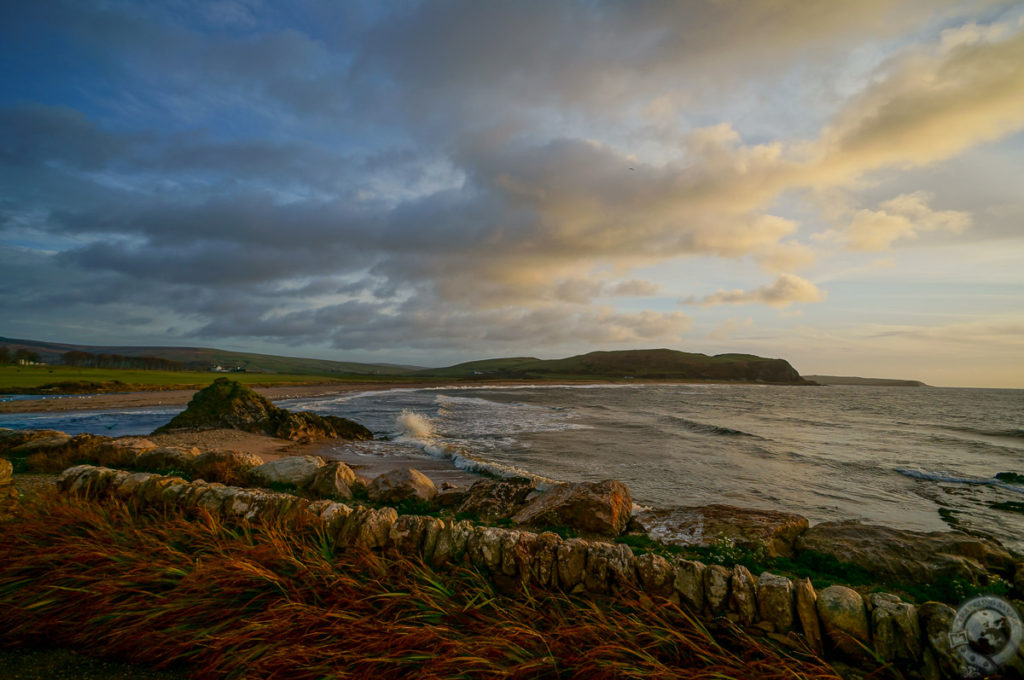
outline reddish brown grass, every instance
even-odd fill
[[[314,527],[284,529],[280,526],[232,529],[207,516],[195,522],[176,515],[144,515],[122,505],[99,506],[50,497],[27,503],[18,516],[0,525],[0,643],[7,645],[54,642],[138,662],[162,665],[182,663],[198,678],[694,678],[839,679],[826,664],[809,656],[791,657],[731,628],[711,632],[671,602],[636,596],[613,601],[579,600],[558,594],[512,599],[497,595],[482,575],[466,569],[441,575],[415,561],[351,550],[339,553]]]

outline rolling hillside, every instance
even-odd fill
[[[664,349],[602,351],[553,360],[543,360],[532,358],[509,358],[469,362],[441,369],[428,369],[417,372],[419,376],[471,379],[540,379],[579,378],[720,380],[731,381],[801,384],[806,383],[786,360],[765,358],[743,354],[727,354],[711,356]]]
[[[179,362],[190,370],[209,371],[215,366],[221,366],[227,369],[240,368],[248,372],[334,376],[339,375],[370,375],[393,376],[406,375],[420,368],[387,364],[369,364],[236,352],[210,348],[134,346],[96,346],[56,343],[0,337],[0,346],[8,346],[12,352],[23,348],[37,353],[44,362],[57,363],[66,351],[80,351],[95,354],[118,354],[126,356],[152,356]]]

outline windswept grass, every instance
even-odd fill
[[[27,503],[15,518],[0,525],[0,643],[8,646],[45,641],[148,664],[182,665],[198,678],[672,678],[777,678],[819,680],[838,678],[830,668],[808,655],[789,656],[731,628],[717,629],[714,636],[698,621],[669,602],[637,595],[613,601],[577,600],[551,593],[512,599],[498,595],[481,575],[465,569],[441,575],[414,561],[337,548],[314,527],[285,530],[277,525],[231,530],[208,516],[193,522],[176,515],[144,515],[124,506],[98,506],[49,497]]]

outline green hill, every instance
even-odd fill
[[[91,354],[115,354],[131,357],[147,356],[166,359],[180,363],[188,370],[208,371],[218,366],[226,370],[241,369],[248,372],[332,376],[345,375],[369,375],[392,376],[406,375],[421,368],[388,364],[370,364],[236,352],[211,348],[135,346],[95,346],[46,342],[0,337],[0,346],[7,346],[12,352],[22,348],[37,353],[44,363],[59,363],[63,354],[70,351],[87,352]]]
[[[514,358],[474,361],[440,369],[425,369],[415,374],[424,377],[443,377],[469,379],[557,379],[561,378],[660,379],[705,380],[802,384],[806,383],[786,360],[765,358],[743,354],[727,354],[711,356],[665,349],[601,351],[554,360],[543,360],[532,358]]]

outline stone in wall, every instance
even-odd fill
[[[251,470],[263,464],[263,460],[258,455],[246,452],[223,450],[208,450],[193,459],[192,468],[195,476],[209,482],[218,482],[239,485],[245,485]]]
[[[850,658],[861,659],[865,658],[865,652],[861,645],[870,646],[870,632],[866,608],[863,598],[857,591],[844,586],[832,585],[819,592],[816,603],[820,623],[833,648]]]
[[[917,607],[918,619],[924,645],[922,673],[928,679],[968,677],[966,664],[960,654],[953,650],[950,643],[949,632],[957,611],[945,604],[936,602],[927,602]]]
[[[745,566],[737,564],[733,566],[730,584],[729,609],[736,617],[738,623],[742,626],[749,626],[757,620],[756,583],[751,573]]]
[[[792,629],[794,618],[794,598],[792,582],[786,577],[764,572],[759,577],[757,583],[757,599],[759,620],[771,623],[775,632],[786,633]]]
[[[901,667],[912,668],[919,662],[922,651],[920,641],[921,634],[916,606],[902,601],[898,596],[886,593],[872,593],[868,597],[874,648],[879,657],[888,662],[897,662]]]
[[[707,568],[703,563],[678,558],[673,565],[673,586],[682,603],[692,609],[695,614],[702,612],[704,605],[705,573]]]
[[[798,579],[794,584],[796,617],[799,619],[804,638],[809,648],[819,656],[824,652],[821,629],[816,606],[817,595],[809,578]]]
[[[674,586],[675,572],[672,564],[662,556],[651,553],[646,553],[636,557],[635,562],[636,573],[643,590],[649,594],[668,598],[674,595]]]
[[[583,539],[573,538],[560,543],[557,553],[557,563],[558,585],[564,590],[570,592],[578,592],[584,588],[583,582],[586,570],[589,542]]]
[[[704,573],[705,579],[705,601],[711,614],[719,614],[724,612],[728,604],[729,599],[731,574],[729,570],[720,565],[708,565]]]

